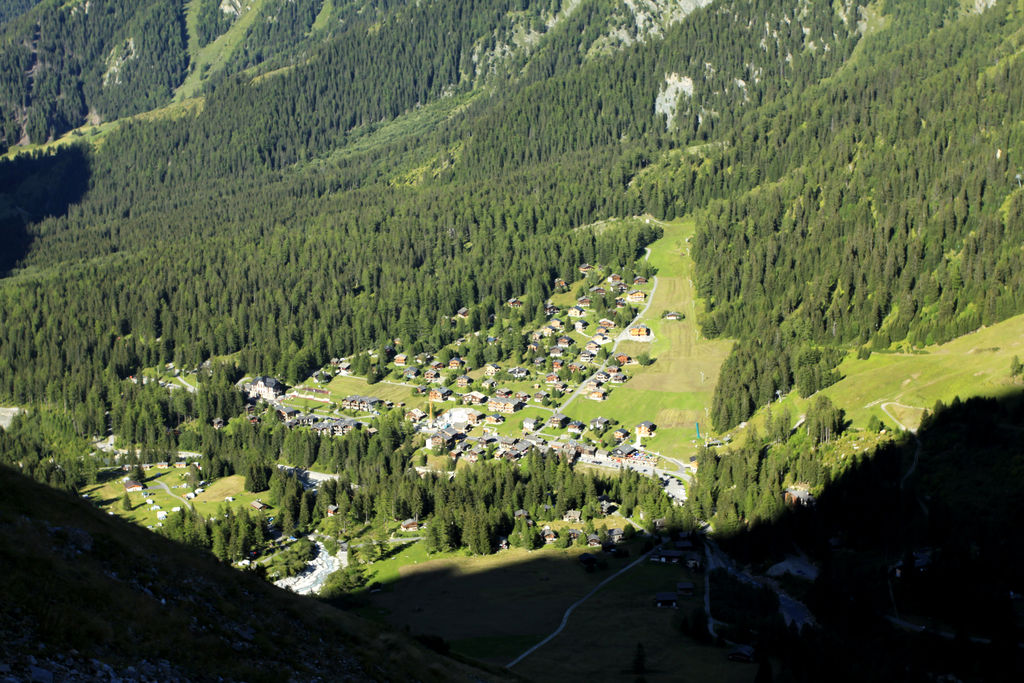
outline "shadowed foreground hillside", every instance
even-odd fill
[[[0,673],[26,680],[99,680],[121,677],[140,680],[199,680],[228,679],[254,681],[314,680],[508,680],[510,674],[487,672],[441,656],[388,629],[360,620],[322,603],[292,595],[117,518],[104,515],[88,503],[37,484],[8,469],[0,468],[0,563],[5,578],[0,584]]]

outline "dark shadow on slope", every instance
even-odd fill
[[[22,155],[14,159],[0,162],[0,265],[0,277],[7,275],[26,255],[31,245],[32,237],[29,227],[32,223],[48,217],[64,215],[70,206],[80,201],[89,186],[90,162],[87,152],[82,146],[64,146],[51,153],[40,153]]]
[[[715,541],[743,571],[764,582],[743,586],[718,570],[711,573],[711,612],[719,620],[717,650],[708,646],[722,669],[700,668],[702,627],[704,578],[680,566],[645,562],[602,590],[572,614],[564,633],[514,669],[527,676],[564,675],[551,659],[567,655],[567,646],[582,647],[575,671],[586,679],[586,664],[603,660],[616,667],[602,669],[615,679],[641,636],[649,658],[655,661],[669,649],[678,647],[697,668],[690,674],[673,670],[687,680],[753,680],[759,669],[772,668],[776,680],[799,681],[933,680],[949,673],[964,681],[1019,680],[1024,671],[1021,600],[1013,597],[1024,592],[1024,501],[1024,400],[1019,393],[1000,400],[977,399],[944,408],[927,418],[919,432],[860,457],[807,507],[788,507],[776,521]],[[588,574],[575,557],[543,552],[471,574],[455,561],[406,566],[401,577],[362,597],[360,611],[412,633],[443,639],[442,645],[495,662],[509,661],[558,627],[565,610],[598,583],[639,556],[643,541],[637,541],[626,560],[606,559],[607,569]],[[798,631],[773,610],[772,582],[811,610],[816,622]],[[816,581],[785,575],[766,579],[768,568],[790,555],[803,553],[819,569]],[[676,581],[695,581],[697,596],[682,599],[670,620],[654,604],[655,594],[676,589]],[[739,674],[727,656],[743,657],[729,643],[752,646],[756,662]],[[608,640],[605,651],[579,643],[591,634]],[[626,628],[622,615],[641,617]],[[702,540],[696,539],[695,548],[703,559]]]
[[[80,498],[39,484],[6,467],[0,467],[0,562],[4,579],[0,586],[0,661],[14,680],[112,679],[281,681],[286,680],[508,680],[504,672],[489,672],[441,657],[393,631],[312,600],[273,587],[250,572],[239,572],[216,561],[210,554],[177,543],[100,510]]]
[[[918,432],[863,456],[849,454],[857,463],[825,488],[812,506],[788,508],[780,518],[719,541],[722,548],[752,573],[763,576],[771,566],[798,552],[806,554],[820,571],[813,583],[784,574],[775,583],[810,607],[821,628],[808,634],[794,651],[795,639],[766,637],[771,652],[791,650],[786,662],[796,653],[807,663],[844,662],[847,680],[869,680],[883,673],[904,680],[922,680],[931,675],[954,673],[963,680],[1020,680],[1024,673],[1024,607],[1019,597],[1024,589],[1024,530],[1020,525],[1024,510],[1024,396],[1016,393],[1001,399],[973,399],[946,407],[940,405],[924,420]],[[870,658],[843,656],[843,652],[872,653]]]

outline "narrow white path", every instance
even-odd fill
[[[605,579],[584,596],[571,605],[565,612],[558,628],[540,642],[533,646],[506,665],[506,668],[511,668],[538,649],[545,645],[560,634],[567,624],[569,618],[573,611],[596,593],[608,583],[634,567],[646,559],[654,551],[649,551],[643,554],[636,560]]]
[[[613,359],[621,342],[628,339],[628,329],[639,323],[640,320],[645,317],[654,299],[658,284],[658,277],[655,275],[651,277],[652,287],[645,306],[616,338],[609,354],[608,359]],[[577,388],[559,408],[560,411],[564,411],[584,390],[584,386],[594,378],[597,374],[605,369],[609,363],[607,359],[600,367],[596,369],[592,375],[582,381]],[[645,259],[648,259],[650,254],[649,246],[646,250]]]

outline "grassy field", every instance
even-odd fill
[[[164,470],[152,469],[148,471],[145,479],[147,498],[140,491],[128,494],[133,508],[129,511],[125,511],[120,504],[125,492],[122,479],[129,474],[119,470],[104,472],[108,478],[102,478],[100,483],[85,487],[82,491],[95,503],[121,517],[143,526],[153,526],[158,524],[157,511],[150,508],[154,505],[160,506],[160,510],[171,514],[172,508],[184,505],[181,501],[154,484],[161,481],[177,495],[183,497],[188,489],[177,489],[173,487],[185,482],[185,470],[173,469]]]
[[[215,515],[221,506],[228,506],[238,510],[251,510],[250,505],[254,500],[259,499],[266,503],[266,491],[259,494],[254,494],[244,490],[244,477],[240,475],[231,475],[217,480],[208,485],[202,494],[198,495],[192,502],[195,510],[205,517],[210,517]],[[225,498],[230,496],[234,498],[233,502],[226,502]],[[272,507],[268,512],[272,517],[275,511]]]
[[[653,449],[674,457],[687,456],[695,452],[696,422],[707,422],[706,409],[710,406],[719,368],[733,344],[729,341],[702,339],[695,320],[701,309],[691,279],[694,264],[689,254],[689,239],[696,227],[691,219],[663,223],[665,235],[651,246],[650,262],[658,268],[658,286],[644,321],[654,332],[655,341],[651,343],[623,342],[618,350],[634,356],[646,351],[656,359],[653,365],[636,369],[626,384],[613,388],[606,402],[596,403],[579,397],[565,412],[572,418],[586,422],[599,415],[614,417],[629,428],[647,419],[658,425],[658,433],[647,444]],[[677,321],[663,320],[662,313],[675,310],[685,315],[684,319]]]
[[[189,48],[192,58],[190,71],[182,84],[175,92],[175,99],[180,101],[194,96],[198,91],[203,81],[225,66],[233,53],[244,39],[250,27],[261,13],[267,0],[252,0],[251,5],[247,10],[243,7],[243,12],[226,32],[204,47],[196,49],[193,9],[196,2],[189,3],[186,21],[189,35]]]
[[[1021,388],[1021,383],[1010,377],[1009,370],[1014,355],[1024,358],[1024,316],[1017,316],[940,345],[931,346],[914,353],[874,353],[864,361],[851,354],[838,367],[843,379],[820,392],[845,411],[853,427],[864,427],[873,415],[890,427],[897,427],[894,418],[909,428],[916,428],[925,409],[931,409],[938,400],[948,403],[955,397],[985,396],[998,397]],[[794,393],[773,405],[773,410],[788,409],[794,419],[806,411],[809,400],[800,398]],[[749,422],[763,425],[763,409]]]
[[[408,408],[419,407],[423,408],[426,403],[426,398],[413,397],[411,387],[380,382],[370,385],[363,378],[350,376],[336,376],[324,387],[331,392],[331,401],[338,402],[350,395],[357,395],[372,396],[396,403],[405,403]],[[316,383],[310,380],[304,383],[304,386],[319,387]]]
[[[608,558],[608,568],[587,574],[575,559],[588,549],[547,547],[533,551],[512,549],[481,557],[452,553],[439,556],[427,555],[422,543],[417,543],[390,559],[374,565],[374,573],[385,590],[367,596],[370,604],[369,614],[401,628],[408,626],[413,633],[429,633],[439,635],[451,643],[454,650],[495,664],[504,664],[531,644],[538,641],[556,628],[565,609],[605,578],[631,560]],[[634,546],[630,554],[634,560],[638,552]]]
[[[648,681],[701,681],[750,682],[756,672],[756,666],[731,662],[727,658],[728,649],[698,644],[678,631],[671,622],[678,613],[689,618],[692,611],[703,604],[703,578],[677,566],[645,562],[616,579],[575,610],[562,633],[515,666],[512,670],[528,679],[570,681],[617,680],[636,680],[630,671],[637,642],[643,642],[647,672],[642,677]],[[694,581],[697,590],[694,596],[680,599],[679,610],[659,609],[653,605],[654,594],[659,591],[674,591],[676,581]],[[574,657],[562,656],[568,652],[577,653]]]

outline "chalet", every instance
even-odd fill
[[[523,306],[523,302],[517,298],[510,298],[506,303],[507,306],[514,309],[518,309]]]
[[[577,320],[574,324],[575,331],[581,334],[585,334],[586,330],[589,325],[588,321],[582,320]]]
[[[293,418],[297,416],[299,411],[295,408],[289,407],[281,407],[278,411],[284,419],[288,420]]]
[[[615,322],[611,320],[606,318],[602,318],[602,319],[598,321],[598,324],[603,327],[610,329],[614,329],[616,326]]]
[[[567,282],[562,278],[555,278],[554,283],[554,287],[557,288],[563,289],[567,288]]]
[[[529,519],[529,513],[524,509],[520,509],[515,511],[514,515],[514,519],[517,520],[521,518],[525,519]]]
[[[619,528],[613,528],[608,531],[608,538],[610,542],[617,544],[621,543],[624,539],[624,531]]]
[[[622,277],[619,274],[613,273],[607,277],[607,282],[614,284],[620,283],[622,281]]]
[[[282,396],[285,392],[285,385],[276,379],[271,377],[260,376],[255,378],[249,386],[249,394],[250,398],[261,399],[272,401]]]
[[[330,504],[326,509],[326,513],[328,517],[332,517],[336,516],[339,510],[339,506],[334,504]]]
[[[141,492],[146,487],[141,483],[135,480],[126,480],[124,483],[124,487],[126,492]]]
[[[543,403],[544,400],[549,398],[549,394],[543,391],[539,391],[533,395],[532,400],[537,403]]]
[[[564,322],[557,318],[552,318],[549,323],[550,327],[556,330],[560,330],[564,329]]]
[[[651,337],[651,329],[645,325],[639,324],[634,326],[629,329],[629,336],[637,338],[644,337]]]
[[[629,288],[625,283],[621,282],[616,284],[612,287],[613,291],[620,293],[628,292]]]
[[[604,296],[607,294],[607,290],[600,286],[595,286],[590,289],[591,294],[598,296]]]
[[[490,377],[494,377],[501,369],[499,365],[493,364],[487,364],[484,368],[484,372],[485,376]]]
[[[558,383],[560,379],[557,373],[552,372],[545,375],[545,382],[550,385]]]
[[[577,299],[577,305],[584,308],[588,307],[592,304],[592,300],[590,297],[584,296]]]
[[[655,594],[655,605],[660,608],[677,608],[678,595],[674,592],[659,592]]]
[[[347,376],[351,375],[351,363],[347,361],[341,361],[337,366],[337,374],[343,376]]]
[[[535,418],[525,418],[522,423],[522,428],[523,432],[531,432],[535,430],[537,426],[537,422]]]
[[[511,389],[506,387],[502,387],[495,391],[495,396],[501,398],[508,398],[512,397],[513,393]]]
[[[622,353],[618,353],[614,358],[620,365],[624,365],[633,363],[633,359],[628,354]]]
[[[558,311],[558,307],[554,305],[550,301],[545,304],[544,309],[544,315],[549,316],[555,315]]]
[[[592,339],[599,345],[603,345],[611,343],[612,339],[606,335],[597,334]]]
[[[616,372],[609,377],[609,382],[621,384],[625,382],[629,378],[624,373],[620,372]]]
[[[565,352],[565,348],[559,345],[555,345],[550,349],[549,354],[553,358],[559,358],[563,356]]]
[[[595,533],[587,535],[587,545],[590,547],[600,547],[602,544],[599,535]]]
[[[461,369],[465,363],[460,357],[457,356],[450,359],[448,363],[448,369]]]
[[[613,436],[617,441],[621,441],[626,439],[630,437],[630,433],[627,429],[619,427],[613,432]]]
[[[582,512],[579,510],[572,509],[574,510],[567,510],[562,520],[571,523],[581,523],[582,519]]]
[[[584,347],[586,351],[592,354],[596,353],[599,349],[600,345],[596,339],[591,339]]]
[[[457,317],[464,320],[469,318],[469,309],[465,307],[461,307],[456,314]]]
[[[464,404],[475,405],[486,403],[488,397],[480,391],[472,391],[462,395],[462,400]]]
[[[174,463],[174,467],[180,469],[187,467],[187,463],[183,460],[179,460]]]
[[[796,505],[809,507],[815,505],[815,498],[808,490],[792,487],[786,489],[784,495],[784,500],[787,505]]]
[[[636,430],[639,437],[649,437],[653,436],[657,428],[655,424],[649,421],[644,421],[637,425]]]
[[[495,396],[490,399],[487,404],[488,410],[508,414],[513,413],[520,408],[520,404],[517,399],[510,397],[499,397]]]
[[[650,561],[655,562],[678,564],[680,563],[683,557],[683,552],[679,550],[667,549],[661,549],[654,552],[650,557]]]
[[[569,418],[563,414],[559,413],[556,413],[550,417],[547,422],[547,427],[554,429],[560,429],[567,423]]]
[[[520,380],[524,379],[529,376],[529,371],[525,368],[517,366],[510,369],[509,374],[515,379]]]
[[[521,403],[525,403],[529,401],[530,397],[529,393],[523,392],[516,392],[513,397]]]
[[[401,525],[401,531],[418,531],[420,526],[418,521],[410,518],[403,521]]]
[[[577,362],[572,362],[568,364],[567,368],[570,373],[582,372],[585,368],[581,363]]]
[[[258,511],[268,510],[270,506],[262,502],[262,501],[258,499],[251,502],[251,507]]]
[[[645,276],[636,276],[633,280],[633,285],[642,285],[647,284],[648,280]]]
[[[586,313],[585,309],[581,306],[577,305],[570,308],[567,313],[569,317],[574,318],[580,318],[585,317]]]
[[[599,416],[590,421],[589,428],[594,432],[600,432],[607,428],[611,422],[609,419]]]
[[[665,319],[674,321],[681,320],[683,316],[681,313],[672,311],[674,312],[669,312],[665,314]]]
[[[477,426],[484,417],[484,413],[471,409],[467,409],[465,413],[467,424],[471,426]]]
[[[584,423],[577,421],[571,421],[566,428],[568,432],[577,436],[581,435],[585,429]]]
[[[539,332],[541,336],[545,337],[549,337],[556,333],[559,329],[549,324],[541,328]]]
[[[441,373],[435,368],[430,368],[424,373],[424,377],[427,381],[434,382],[440,381],[441,377]]]
[[[403,378],[407,380],[414,379],[420,375],[420,370],[416,367],[407,367],[403,372]]]
[[[616,307],[620,309],[626,307],[627,303],[625,299],[621,297],[617,297],[614,302]]]
[[[545,527],[542,534],[543,539],[546,544],[554,543],[558,537],[556,532],[549,527]]]
[[[342,400],[341,405],[342,409],[366,412],[371,412],[377,410],[380,405],[384,403],[380,398],[365,396],[353,395],[347,397]]]
[[[212,420],[212,424],[213,428],[218,430],[224,427],[225,423],[224,418],[217,417]]]
[[[472,378],[467,375],[460,375],[456,380],[457,387],[462,388],[466,388],[473,382]]]
[[[560,381],[552,385],[551,385],[553,390],[561,393],[565,393],[568,389],[568,385],[564,382]]]
[[[643,291],[639,290],[634,290],[627,293],[626,300],[631,303],[641,303],[645,301],[646,295]]]
[[[399,354],[394,357],[393,361],[395,365],[401,367],[406,365],[408,359],[407,354]]]
[[[485,419],[486,423],[490,425],[499,425],[504,423],[505,419],[502,415],[498,414],[488,414]]]
[[[594,388],[588,392],[587,397],[588,399],[596,401],[602,401],[606,400],[607,396],[607,391],[602,388]]]
[[[559,358],[553,359],[552,366],[553,370],[558,371],[564,367],[565,361]]]
[[[496,386],[496,381],[492,379],[486,379],[481,382],[481,386],[485,389],[490,389]]]
[[[586,262],[578,267],[578,271],[582,274],[586,274],[592,271],[594,267]]]

